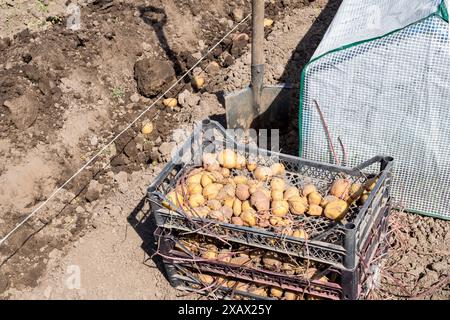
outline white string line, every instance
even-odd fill
[[[158,102],[179,83],[194,69],[220,44],[233,32],[251,16],[251,13],[242,20],[237,24],[224,36],[212,47],[188,70],[173,84],[136,118],[126,127],[109,142],[95,155],[88,161],[73,175],[63,184],[57,189],[40,205],[34,210],[18,224],[4,237],[0,241],[0,246],[14,233],[23,225],[30,219],[41,209],[58,193],[80,173],[96,159],[100,155],[113,143],[126,131],[130,128],[143,116]]]

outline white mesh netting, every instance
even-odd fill
[[[395,160],[395,181],[392,192],[395,198],[409,210],[450,219],[450,58],[449,25],[438,12],[439,0],[408,0],[409,3],[431,3],[435,6],[433,11],[422,10],[416,16],[425,15],[413,23],[407,18],[397,21],[409,21],[403,29],[387,32],[376,39],[355,44],[347,43],[351,37],[344,36],[339,39],[339,35],[352,34],[352,23],[347,23],[346,30],[335,20],[327,33],[319,49],[328,53],[321,56],[316,51],[316,57],[305,67],[302,77],[301,108],[301,151],[303,157],[318,161],[333,162],[324,128],[314,102],[318,102],[324,114],[337,152],[341,160],[343,153],[336,138],[341,137],[349,157],[349,165],[356,165],[377,154],[392,156]],[[355,10],[356,3],[362,5],[394,3],[399,0],[374,0],[368,1],[344,0],[337,17],[342,21],[342,13],[359,15],[362,11]],[[354,25],[360,27],[361,21],[355,17]],[[354,35],[359,41],[364,40],[361,35]],[[349,45],[341,50],[333,50],[345,45]],[[412,7],[404,6],[402,10],[408,10]],[[350,16],[344,21],[352,21]]]
[[[313,59],[332,50],[361,41],[382,36],[416,22],[423,18],[428,16],[438,10],[441,0],[368,0],[364,1],[358,0],[344,0],[319,46],[314,54]]]

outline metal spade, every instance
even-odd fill
[[[249,87],[238,92],[228,94],[224,96],[226,111],[227,127],[235,129],[238,128],[246,129],[251,128],[280,128],[286,125],[286,120],[289,114],[293,96],[292,88],[284,84],[268,86],[264,86],[264,78],[265,62],[263,46],[264,38],[264,0],[252,0],[252,22],[253,28],[252,32],[251,69],[251,83]]]

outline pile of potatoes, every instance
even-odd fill
[[[214,286],[227,288],[242,292],[246,292],[261,297],[268,297],[275,298],[281,300],[321,300],[321,298],[306,294],[285,290],[281,288],[268,286],[258,285],[247,282],[225,277],[200,273],[194,273],[195,277],[201,282],[203,286]],[[197,286],[197,289],[201,289],[201,286]]]
[[[224,149],[216,154],[212,153],[203,154],[203,166],[193,170],[178,182],[176,188],[167,195],[168,202],[162,203],[171,210],[181,209],[188,217],[199,217],[242,226],[265,228],[273,228],[276,232],[281,229],[284,234],[300,238],[308,238],[306,231],[295,226],[295,217],[304,215],[318,217],[325,217],[332,220],[342,220],[353,203],[364,204],[376,183],[376,179],[369,179],[365,184],[353,183],[344,177],[335,180],[327,194],[322,194],[314,184],[306,184],[300,189],[289,184],[287,179],[284,164],[275,162],[271,167],[259,165],[230,149]]]
[[[184,248],[188,250],[194,256],[208,260],[223,262],[241,267],[244,266],[250,268],[265,270],[287,275],[296,275],[308,280],[317,280],[323,282],[332,282],[336,281],[336,276],[334,273],[330,278],[320,275],[322,270],[327,266],[300,258],[292,257],[288,255],[261,249],[257,249],[237,244],[232,247],[228,247],[219,244],[217,240],[201,237],[180,238],[180,243],[183,247],[176,245],[174,249],[182,252]]]

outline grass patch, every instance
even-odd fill
[[[118,98],[123,98],[125,94],[125,92],[122,88],[118,87],[116,88],[114,88],[112,92],[112,96],[115,98],[120,99]]]

